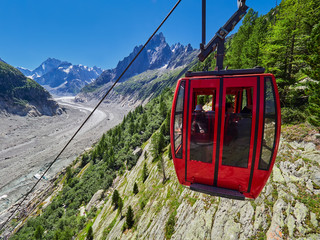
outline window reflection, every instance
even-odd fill
[[[222,163],[224,165],[230,166],[247,168],[249,156],[251,135],[252,117],[252,108],[251,99],[249,100],[245,91],[254,91],[251,87],[250,89],[245,89],[239,90],[235,94],[243,96],[243,98],[241,102],[243,107],[239,113],[234,109],[239,109],[239,105],[237,108],[234,108],[233,96],[226,95],[226,106],[224,134],[223,150]],[[227,89],[227,92],[232,92],[234,89]]]
[[[210,163],[212,162],[213,152],[214,125],[215,119],[215,112],[213,111],[215,104],[215,89],[200,90],[194,89],[193,104],[193,111],[191,119],[190,134],[191,132],[190,145],[190,159],[193,160]]]
[[[182,158],[182,151],[183,137],[182,133],[183,127],[183,109],[184,101],[185,85],[185,81],[181,81],[178,94],[175,108],[174,125],[174,142],[175,156],[178,158]]]
[[[275,98],[274,91],[271,78],[266,78],[265,83],[265,102],[264,125],[264,130],[261,156],[259,164],[259,169],[264,170],[268,170],[270,165],[274,150],[275,139],[276,133],[276,111]]]

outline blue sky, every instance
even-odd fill
[[[32,70],[39,66],[43,61],[50,57],[70,62],[74,64],[83,64],[91,67],[96,66],[106,69],[115,68],[116,64],[131,52],[135,46],[145,42],[178,0],[92,0],[88,1],[80,0],[0,0],[0,27],[1,31],[0,44],[0,58],[14,66],[20,66]],[[169,45],[179,42],[184,45],[190,43],[194,48],[198,48],[201,41],[201,0],[182,0],[177,9],[160,30],[164,35]],[[207,42],[215,33],[229,18],[237,9],[236,0],[207,0]],[[247,0],[246,5],[252,8],[260,14],[266,14],[270,9],[275,7],[280,0],[269,0],[265,1]]]

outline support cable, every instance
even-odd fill
[[[13,216],[21,206],[22,204],[33,191],[38,184],[48,171],[61,155],[75,137],[90,118],[96,110],[101,104],[109,94],[114,87],[119,81],[130,67],[146,46],[151,40],[157,32],[169,17],[179,4],[182,0],[178,0],[174,7],[171,10],[157,28],[149,38],[140,50],[131,61],[126,68],[114,83],[103,97],[92,111],[84,121],[78,129],[67,143],[59,153],[56,158],[52,161],[46,170],[23,199],[18,205],[13,212],[4,223],[0,228],[0,230],[2,230],[6,224],[10,221]]]

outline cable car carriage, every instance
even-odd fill
[[[236,199],[255,198],[260,194],[270,175],[274,164],[279,143],[281,122],[280,103],[275,77],[261,68],[234,70],[222,70],[224,37],[228,32],[224,29],[233,28],[234,24],[230,27],[224,26],[223,30],[226,34],[221,37],[221,28],[207,46],[201,45],[201,52],[198,58],[203,59],[218,46],[217,70],[210,72],[188,72],[185,77],[178,81],[173,101],[171,117],[171,151],[178,180],[182,185],[190,186],[190,189],[212,195]],[[232,18],[239,20],[248,7],[243,4]]]

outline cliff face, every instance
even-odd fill
[[[260,196],[254,200],[241,201],[209,196],[191,191],[179,185],[176,178],[172,161],[164,154],[165,169],[168,181],[162,183],[162,172],[159,163],[154,163],[150,153],[150,142],[145,146],[142,154],[135,167],[116,179],[113,190],[117,190],[125,203],[121,214],[115,210],[111,198],[112,192],[108,193],[107,202],[96,200],[95,205],[103,209],[93,223],[93,230],[95,239],[240,239],[254,239],[258,238],[277,239],[320,239],[320,156],[318,135],[311,134],[306,141],[293,141],[289,139],[291,129],[287,128],[288,133],[282,140],[280,150],[271,176]],[[132,229],[123,231],[123,226],[126,221],[126,213],[129,205],[133,208],[135,224]],[[148,164],[149,176],[143,184],[141,177],[144,163]],[[139,187],[139,192],[134,196],[133,189],[135,181]],[[147,159],[143,158],[146,151],[148,155]]]
[[[0,62],[0,112],[4,114],[16,114],[24,116],[27,115],[33,116],[48,115],[52,116],[53,115],[61,113],[59,106],[52,98],[50,94],[41,86],[31,79],[26,78],[20,71],[7,64],[3,62]]]

